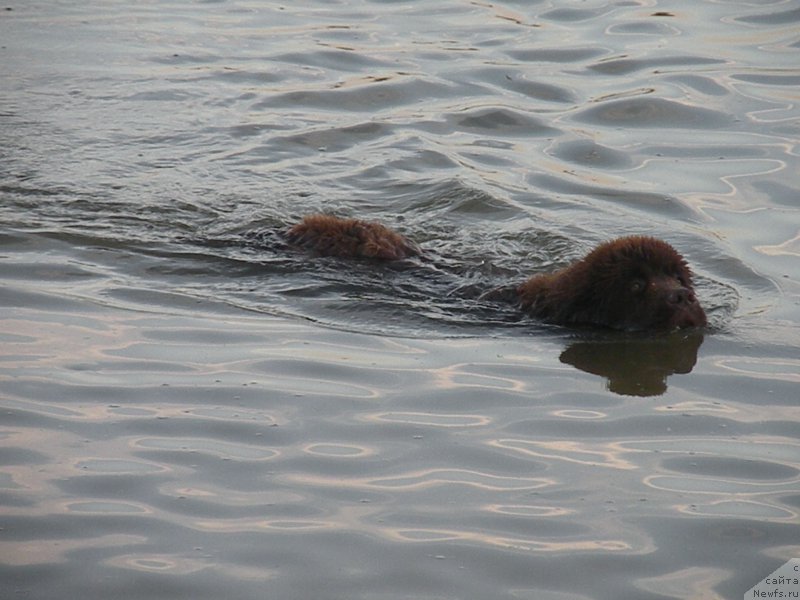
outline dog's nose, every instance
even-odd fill
[[[667,300],[670,304],[679,306],[684,305],[690,305],[696,303],[696,298],[693,292],[687,288],[683,287],[679,287],[670,291]]]

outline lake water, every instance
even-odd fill
[[[0,596],[4,598],[191,599],[735,599],[800,551],[800,216],[798,187],[800,123],[800,11],[793,1],[755,2],[378,0],[80,2],[10,0],[0,7],[0,415]],[[632,233],[664,237],[689,259],[711,324],[704,332],[635,336],[543,326],[477,298],[480,291],[568,263],[604,239]],[[313,258],[282,245],[280,232],[304,214],[317,211],[380,220],[420,242],[429,263],[386,265]]]

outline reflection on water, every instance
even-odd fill
[[[601,340],[585,340],[571,343],[560,355],[561,362],[572,365],[583,371],[607,378],[607,390],[618,394],[637,396],[655,396],[664,394],[667,389],[667,380],[670,375],[690,373],[697,362],[697,354],[703,340],[703,334],[699,332],[690,332],[645,339]]]

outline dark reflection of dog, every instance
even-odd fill
[[[614,339],[582,340],[571,344],[561,354],[560,361],[583,371],[606,378],[608,390],[621,395],[640,396],[655,396],[663,394],[667,388],[667,378],[674,373],[685,374],[691,372],[696,363],[698,350],[703,340],[702,332],[691,331],[644,339]]]
[[[562,325],[595,325],[630,331],[670,330],[706,326],[706,316],[693,291],[690,269],[681,255],[667,243],[651,237],[631,236],[601,244],[582,259],[563,269],[553,273],[536,275],[519,285],[495,296],[511,299],[524,312],[545,322]],[[396,232],[381,224],[326,215],[309,215],[289,230],[286,237],[290,243],[324,256],[399,260],[421,254],[419,247]]]

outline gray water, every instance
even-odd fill
[[[0,598],[518,599],[735,598],[800,551],[800,351],[800,223],[797,206],[800,13],[795,2],[466,2],[457,0],[264,2],[31,2],[0,6],[0,415]],[[637,336],[543,326],[479,297],[482,291],[569,263],[602,240],[633,233],[666,238],[691,262],[711,325],[703,332]],[[391,265],[314,258],[284,246],[279,233],[305,213],[320,211],[383,221],[419,242],[430,261]]]

